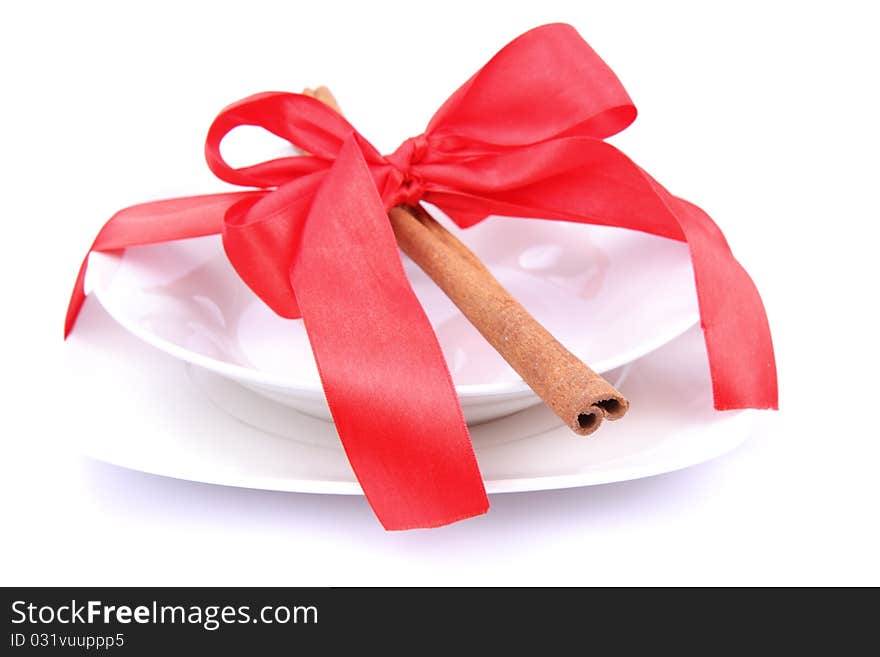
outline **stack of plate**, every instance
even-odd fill
[[[444,295],[415,265],[404,258],[406,270],[441,343],[469,426],[489,493],[597,484],[657,474],[701,462],[729,450],[747,437],[751,413],[714,411],[690,262],[686,245],[620,229],[498,217],[461,232],[445,222],[482,259],[507,289],[569,349],[611,380],[631,402],[629,415],[585,439],[571,434],[473,328]],[[211,237],[130,249],[120,254],[92,254],[86,285],[114,320],[150,347],[110,329],[111,339],[88,357],[106,359],[103,382],[111,386],[115,377],[140,377],[151,400],[132,400],[132,413],[149,403],[150,423],[163,431],[94,432],[83,447],[90,456],[135,469],[211,483],[291,491],[361,494],[330,419],[302,321],[280,319],[246,288],[226,260],[219,238]],[[91,309],[89,323],[108,323]],[[171,356],[159,357],[154,347]]]

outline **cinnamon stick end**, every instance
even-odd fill
[[[629,402],[624,398],[618,395],[614,397],[596,402],[596,405],[602,409],[605,415],[606,419],[613,421],[620,419],[625,415],[629,407]]]
[[[596,400],[575,415],[574,419],[568,423],[571,430],[578,435],[587,436],[595,432],[601,425],[604,420],[616,421],[625,415],[629,406],[628,401],[618,394],[604,399]]]
[[[578,414],[574,422],[569,425],[572,431],[579,435],[586,436],[591,434],[597,430],[604,420],[604,416],[602,410],[597,407],[592,407]]]

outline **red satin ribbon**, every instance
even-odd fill
[[[333,417],[349,460],[377,516],[388,530],[436,526],[486,512],[488,502],[452,382],[435,336],[406,279],[386,213],[395,204],[426,201],[438,206],[463,228],[492,215],[525,216],[621,227],[688,242],[691,254],[717,409],[777,408],[776,370],[769,328],[761,299],[746,271],[736,262],[720,230],[701,209],[671,194],[620,151],[602,140],[629,126],[637,112],[616,76],[570,25],[554,24],[532,29],[506,46],[444,103],[422,135],[406,140],[394,154],[384,157],[341,116],[318,101],[299,94],[273,92],[254,95],[225,108],[210,127],[206,143],[207,164],[221,180],[259,190],[166,200],[127,208],[114,215],[100,231],[92,252],[221,233],[228,258],[246,284],[280,316],[304,319]],[[312,155],[285,157],[238,169],[230,167],[220,155],[220,142],[229,131],[243,124],[262,127]],[[84,299],[85,258],[69,306],[64,335],[69,334]]]

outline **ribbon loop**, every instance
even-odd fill
[[[240,100],[221,111],[210,127],[206,140],[205,153],[208,166],[217,177],[232,184],[267,188],[276,187],[305,174],[328,168],[337,155],[345,138],[355,130],[343,117],[319,101],[301,94],[281,92],[265,92]],[[233,168],[221,157],[220,146],[223,138],[234,129],[241,126],[253,126],[262,128],[310,154],[310,156],[294,156],[274,159],[247,167]]]
[[[427,132],[444,141],[448,148],[461,148],[465,143],[473,148],[482,144],[505,147],[529,145],[564,135],[578,135],[604,139],[626,128],[636,118],[636,109],[619,79],[571,25],[549,24],[530,30],[510,42],[449,98],[431,119]]]

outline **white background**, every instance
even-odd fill
[[[0,11],[0,179],[2,186],[2,436],[0,584],[40,584],[880,584],[877,500],[880,441],[876,411],[880,363],[877,357],[878,118],[876,21],[864,3],[716,3],[540,2],[389,3],[289,2],[183,3],[5,3]],[[773,329],[781,379],[781,412],[764,417],[756,434],[736,452],[700,467],[640,481],[576,490],[495,496],[489,515],[437,530],[385,534],[362,499],[283,494],[212,487],[131,472],[81,458],[72,447],[103,401],[72,411],[62,403],[65,351],[77,347],[60,341],[64,308],[80,260],[99,227],[116,209],[142,200],[223,189],[202,161],[202,141],[209,122],[224,104],[255,91],[330,83],[353,123],[385,152],[422,129],[433,110],[499,47],[527,28],[555,20],[571,22],[619,75],[639,109],[639,120],[613,141],[674,192],[702,205],[715,218],[763,293]]]

